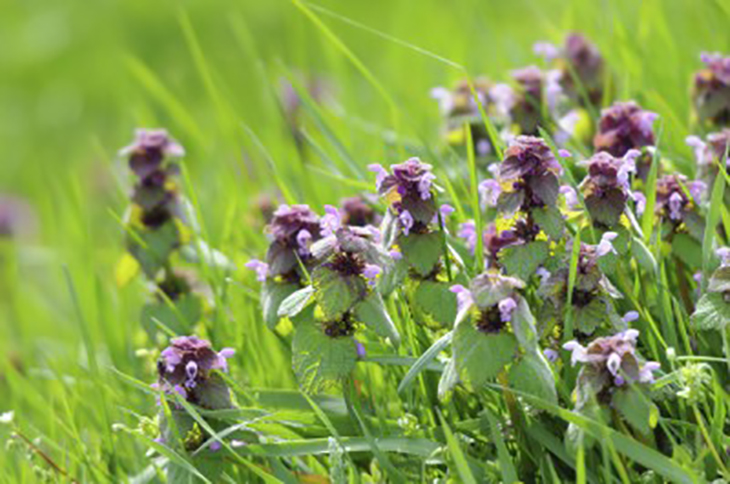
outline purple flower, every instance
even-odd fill
[[[457,284],[450,287],[450,291],[455,294],[456,294],[458,311],[461,312],[473,304],[472,296],[470,292],[467,288],[462,285]]]
[[[656,197],[656,213],[667,218],[678,225],[684,220],[686,214],[695,208],[699,197],[703,190],[703,186],[694,181],[689,181],[685,176],[678,174],[666,175],[657,180]],[[691,193],[686,194],[684,187]]]
[[[545,61],[549,62],[555,59],[559,56],[560,52],[558,48],[552,43],[543,41],[540,41],[533,44],[533,53],[545,59]]]
[[[580,186],[588,209],[594,220],[608,227],[612,227],[618,224],[620,217],[624,211],[626,203],[630,195],[629,174],[636,171],[635,159],[640,153],[635,150],[629,150],[623,157],[617,158],[606,152],[598,152],[587,161],[588,173]]]
[[[724,267],[730,266],[730,248],[728,247],[724,247],[717,249],[715,252],[717,256],[720,260],[721,262],[721,266]]]
[[[652,125],[659,115],[655,113],[643,110],[633,101],[627,102],[618,102],[602,111],[597,133],[594,138],[594,148],[598,151],[605,151],[616,157],[623,157],[630,149],[639,149],[646,146],[652,146],[656,143]]]
[[[645,209],[646,205],[646,198],[642,192],[638,191],[634,191],[631,195],[635,203],[636,211],[637,215],[642,215]]]
[[[215,441],[210,444],[209,448],[212,452],[216,452],[220,450],[222,446],[221,442]]]
[[[377,283],[377,279],[380,275],[382,273],[382,269],[378,266],[373,264],[366,264],[363,271],[363,275],[367,281],[370,287],[374,287]]]
[[[368,164],[368,170],[372,172],[376,173],[376,187],[379,192],[383,183],[383,182],[388,175],[387,171],[386,171],[382,165],[378,164]]]
[[[572,153],[568,150],[566,149],[560,149],[558,152],[559,156],[560,156],[563,158],[568,158],[572,157]]]
[[[512,297],[508,297],[500,301],[498,304],[500,315],[502,322],[510,322],[512,318],[512,314],[518,305]]]
[[[6,196],[0,195],[0,238],[6,237],[12,238],[32,235],[35,231],[36,227],[36,217],[33,208],[23,199],[11,196]]]
[[[504,117],[508,117],[517,102],[515,92],[510,85],[502,83],[500,84],[495,84],[489,91],[489,97],[495,107],[495,111],[498,116]]]
[[[133,143],[120,151],[120,155],[129,158],[129,165],[131,170],[140,178],[144,178],[160,167],[166,158],[176,158],[184,156],[184,148],[169,136],[166,130],[162,129],[149,130],[147,129],[137,129],[135,132],[135,139]]]
[[[257,279],[260,283],[266,281],[267,276],[269,267],[268,264],[256,259],[253,259],[246,263],[245,267],[255,271],[256,273]]]
[[[400,250],[393,249],[389,251],[389,254],[392,259],[396,261],[401,260],[403,257],[402,252],[401,254]]]
[[[409,235],[410,231],[414,224],[414,220],[412,215],[408,210],[404,210],[404,211],[400,213],[399,217],[398,217],[404,234],[407,236]]]
[[[321,227],[320,234],[323,238],[332,235],[336,230],[342,226],[342,217],[338,208],[331,205],[325,205],[325,215],[320,220],[320,225]]]
[[[540,278],[541,284],[545,284],[549,279],[551,277],[551,273],[545,268],[543,267],[539,267],[536,271],[536,275]]]
[[[527,135],[534,135],[538,134],[538,126],[542,123],[543,85],[545,82],[545,76],[542,70],[535,66],[529,66],[524,68],[516,70],[511,73],[512,77],[518,86],[516,100],[511,111],[511,116],[514,121],[520,128],[521,133]]]
[[[366,350],[364,346],[361,342],[356,340],[355,342],[357,355],[359,359],[364,359],[366,356]]]
[[[457,237],[464,239],[467,246],[472,254],[474,254],[477,242],[477,238],[476,227],[474,221],[468,221],[460,224],[459,230],[457,233]]]
[[[432,193],[434,176],[431,172],[431,166],[423,163],[417,158],[412,158],[403,163],[392,165],[390,174],[378,168],[378,178],[385,172],[378,186],[379,194],[389,202],[391,211],[400,219],[404,232],[417,228],[419,232],[427,227],[432,220],[437,211]]]
[[[271,223],[267,226],[267,230],[273,240],[269,248],[266,261],[269,265],[269,276],[288,275],[297,271],[299,265],[297,256],[305,263],[310,257],[309,246],[320,238],[320,221],[318,216],[305,205],[296,205],[290,206],[282,205],[274,213]]]
[[[518,210],[529,211],[531,207],[555,206],[559,190],[559,182],[558,177],[562,171],[550,148],[542,139],[529,136],[518,136],[510,145],[505,154],[505,158],[499,167],[498,179],[502,190],[499,196],[498,208],[509,216]]]
[[[586,102],[586,94],[590,103],[598,106],[603,96],[605,79],[604,70],[604,61],[598,49],[582,35],[574,33],[567,37],[563,49],[566,66],[564,67],[561,83],[563,88],[570,98],[582,105]],[[581,89],[577,88],[580,83]]]
[[[370,225],[380,225],[381,215],[377,213],[370,202],[362,196],[356,196],[341,200],[341,223],[345,225],[357,226],[364,227]]]
[[[563,347],[567,350],[572,352],[571,359],[571,364],[583,363],[589,369],[591,374],[598,378],[594,381],[601,382],[601,374],[608,376],[608,381],[620,387],[627,380],[640,383],[649,383],[653,381],[653,372],[659,369],[659,364],[652,362],[641,363],[635,353],[638,330],[630,329],[609,337],[597,338],[586,347],[575,341],[568,342]],[[600,392],[600,388],[595,390]]]
[[[629,311],[622,318],[624,322],[629,323],[638,320],[640,316],[638,312],[636,311]]]
[[[566,204],[569,210],[573,210],[578,204],[578,199],[577,194],[574,188],[568,185],[564,185],[560,187],[559,192],[564,195]]]
[[[441,216],[444,220],[450,216],[451,214],[455,212],[455,209],[450,205],[446,204],[442,204],[439,209]]]
[[[718,53],[702,53],[701,60],[707,66],[695,74],[692,97],[695,109],[700,122],[718,125],[727,125],[730,120],[730,57],[724,57]]]
[[[495,207],[497,204],[501,189],[499,182],[494,179],[486,179],[480,183],[478,189],[482,203],[482,209],[486,206]]]
[[[158,371],[158,386],[165,392],[176,392],[189,401],[203,406],[218,405],[210,402],[219,401],[213,396],[224,397],[224,401],[231,402],[228,390],[224,383],[219,378],[215,379],[211,371],[216,370],[227,371],[227,359],[234,355],[234,350],[228,348],[216,353],[208,341],[192,336],[173,338],[169,347],[162,351],[157,365]]]
[[[546,348],[543,352],[543,353],[545,357],[550,363],[554,363],[558,360],[559,356],[558,352],[550,348]]]
[[[612,243],[618,236],[618,234],[614,232],[605,232],[602,237],[599,243],[596,247],[595,253],[597,258],[603,257],[609,253],[618,254]]]

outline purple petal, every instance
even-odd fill
[[[513,312],[516,308],[517,304],[513,298],[509,297],[502,300],[498,303],[498,307],[500,312],[500,317],[503,322],[507,322],[511,321]]]
[[[627,323],[629,323],[638,320],[640,316],[638,312],[636,311],[628,311],[623,317],[623,321]]]
[[[400,221],[403,231],[403,233],[408,237],[410,230],[413,226],[414,220],[412,216],[408,210],[404,210],[398,217]]]
[[[245,266],[247,268],[255,271],[257,276],[257,280],[260,282],[264,282],[266,280],[268,273],[268,264],[256,259],[253,259],[246,263]]]

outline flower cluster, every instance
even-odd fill
[[[476,327],[482,333],[498,333],[510,323],[520,297],[516,290],[524,288],[524,283],[518,279],[501,275],[496,271],[488,271],[478,276],[472,280],[469,289],[461,285],[453,285],[450,290],[457,295],[459,314],[472,310],[476,311],[473,320]]]
[[[730,129],[725,128],[718,132],[708,134],[704,142],[699,136],[687,136],[686,142],[694,151],[697,164],[697,177],[708,186],[713,186],[716,178],[720,170],[718,165],[724,160],[724,165],[730,172],[730,156],[728,156],[728,150],[730,150]]]
[[[572,352],[571,359],[572,365],[579,363],[583,364],[577,383],[577,408],[583,407],[590,399],[594,398],[603,403],[610,403],[616,387],[621,387],[628,383],[648,384],[654,381],[654,374],[660,367],[659,363],[653,362],[642,362],[636,354],[636,344],[639,333],[636,329],[629,329],[609,337],[601,337],[594,340],[585,347],[576,341],[569,341],[563,348]]]
[[[493,84],[484,78],[477,78],[473,84],[474,91],[467,80],[462,80],[451,90],[441,87],[432,88],[431,94],[439,103],[441,113],[445,120],[446,137],[450,144],[460,145],[464,143],[463,125],[468,123],[476,154],[483,157],[493,154],[493,146],[486,128],[482,119],[478,103],[481,104],[483,110],[497,126],[504,127],[508,124],[510,113],[515,103],[515,95],[513,89],[505,84]]]
[[[227,359],[233,356],[234,350],[228,347],[218,352],[214,351],[208,341],[192,336],[173,338],[169,347],[162,351],[157,365],[158,375],[158,381],[156,387],[167,393],[177,393],[191,403],[210,409],[232,408],[232,404],[229,390],[220,376],[216,375],[213,370],[227,371]]]
[[[652,125],[659,116],[655,113],[644,110],[632,100],[627,102],[618,102],[603,110],[598,125],[598,131],[595,136],[593,142],[596,151],[605,151],[616,157],[623,157],[630,149],[639,149],[656,144]]]
[[[128,159],[129,167],[137,178],[133,191],[132,200],[141,210],[140,219],[142,224],[148,228],[158,228],[176,216],[181,216],[179,205],[179,198],[174,183],[174,178],[178,171],[178,167],[168,161],[184,156],[184,151],[180,145],[171,138],[165,130],[149,130],[141,129],[136,131],[135,141],[129,146],[121,150],[120,154]]]
[[[685,222],[688,215],[694,212],[701,199],[702,195],[707,186],[701,181],[689,181],[685,176],[678,174],[671,175],[666,175],[657,180],[656,197],[656,211],[665,221],[669,221],[675,225]]]
[[[428,226],[433,220],[437,213],[436,204],[433,195],[433,183],[435,176],[431,171],[431,165],[423,163],[417,158],[412,158],[402,163],[391,166],[391,173],[389,173],[380,165],[375,164],[369,165],[369,169],[377,174],[376,184],[379,194],[389,202],[391,212],[397,217],[400,228],[406,236],[411,232],[420,233],[428,231]]]
[[[532,208],[546,206],[550,207],[556,204],[559,191],[559,177],[562,170],[550,148],[542,139],[530,136],[519,136],[511,144],[505,153],[505,158],[499,166],[497,175],[499,195],[497,201],[497,209],[509,217],[519,210],[527,212]]]
[[[700,122],[716,126],[727,126],[730,122],[730,58],[718,53],[703,53],[700,58],[706,66],[695,74],[692,95],[695,112]]]
[[[282,205],[274,213],[272,220],[266,229],[271,239],[271,243],[266,254],[267,274],[270,278],[280,276],[286,279],[299,280],[301,276],[299,264],[307,262],[311,258],[310,248],[311,244],[320,238],[320,218],[306,205],[296,205],[290,206]],[[257,268],[264,267],[256,263]]]
[[[594,220],[610,228],[616,226],[631,194],[630,187],[630,174],[636,171],[635,159],[641,154],[638,150],[629,150],[623,157],[618,158],[606,152],[598,152],[587,161],[588,173],[580,187],[584,196],[586,205]]]
[[[539,126],[545,126],[544,113],[549,105],[553,105],[554,90],[560,87],[540,69],[535,66],[530,66],[513,71],[511,76],[517,85],[515,100],[510,114],[513,122],[519,127],[521,133],[525,135],[537,135]],[[543,94],[544,90],[551,96],[544,100]],[[547,85],[550,80],[553,90],[548,89]]]

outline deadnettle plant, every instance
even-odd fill
[[[177,434],[183,439],[182,446],[189,451],[197,449],[210,435],[199,427],[192,416],[172,398],[177,395],[189,403],[207,410],[221,410],[235,408],[228,385],[218,372],[228,372],[227,359],[231,358],[235,352],[232,348],[225,348],[218,352],[212,349],[210,342],[194,336],[186,336],[173,339],[168,347],[161,352],[157,365],[158,381],[152,386],[171,400],[171,416],[175,423],[167,421],[166,412],[162,411],[161,434],[160,441],[169,445],[174,445]],[[226,422],[220,422],[210,417],[207,422],[212,428],[221,430],[227,426]],[[219,441],[209,445],[212,450],[220,447]]]
[[[720,260],[720,265],[712,274],[707,284],[706,291],[700,298],[691,319],[692,323],[698,328],[704,330],[712,330],[725,331],[730,322],[730,247],[722,247],[716,251],[717,256]]]
[[[580,186],[588,210],[594,221],[610,229],[618,225],[621,216],[626,208],[626,204],[631,195],[630,184],[630,175],[636,171],[635,159],[641,154],[638,150],[629,150],[623,157],[617,158],[607,152],[598,152],[585,163],[588,168],[588,173]]]
[[[615,103],[602,111],[598,126],[598,131],[595,136],[593,142],[596,151],[605,151],[616,157],[623,157],[630,150],[655,145],[655,136],[653,130],[653,124],[659,116],[655,113],[644,110],[633,101]]]
[[[439,103],[441,113],[445,120],[444,134],[448,143],[455,146],[464,146],[466,141],[464,129],[465,124],[469,126],[475,154],[480,157],[489,157],[494,155],[494,149],[480,112],[479,106],[467,80],[462,80],[451,90],[441,87],[432,88],[431,94]],[[494,84],[484,78],[479,78],[473,83],[474,92],[485,113],[493,123],[499,132],[503,132],[508,126],[511,111],[515,102],[515,94],[511,87],[505,84]]]
[[[269,328],[273,329],[279,320],[278,313],[281,302],[300,288],[306,277],[305,271],[311,267],[313,261],[310,248],[313,243],[321,238],[320,218],[307,205],[282,205],[274,212],[272,220],[266,228],[266,232],[270,240],[265,262],[253,259],[247,263],[246,267],[256,272],[257,278],[262,284],[262,304],[265,322]]]
[[[658,410],[651,401],[649,391],[654,379],[654,374],[660,367],[659,363],[642,361],[636,353],[636,345],[639,333],[636,329],[628,329],[612,336],[597,338],[585,347],[576,341],[565,343],[564,348],[572,352],[571,361],[573,365],[582,364],[576,383],[576,398],[575,411],[593,417],[606,413],[612,414],[608,418],[620,417],[641,433],[648,434],[657,423]],[[578,429],[572,426],[568,431],[569,440]]]
[[[566,38],[562,53],[561,82],[563,89],[569,97],[580,104],[585,104],[586,100],[595,106],[600,105],[605,87],[605,65],[604,60],[596,46],[589,41],[581,34],[573,33]]]
[[[567,255],[561,267],[552,272],[542,269],[541,276],[543,280],[538,292],[543,301],[539,319],[540,323],[539,332],[547,346],[554,346],[562,337],[568,304],[571,308],[573,333],[582,341],[598,332],[607,333],[624,329],[627,325],[616,312],[612,300],[623,296],[614,288],[599,266],[599,260],[610,254],[617,254],[612,242],[619,236],[615,233],[606,231],[597,245],[582,244],[579,253],[575,280],[572,294],[568,294],[569,284],[569,256]]]
[[[730,125],[730,58],[718,53],[703,53],[700,58],[706,66],[695,74],[692,95],[696,116],[702,124],[719,127]]]
[[[290,295],[280,306],[278,315],[292,318],[296,326],[293,344],[293,367],[303,388],[307,391],[315,391],[337,383],[350,374],[358,358],[362,356],[362,344],[353,338],[358,328],[365,326],[381,337],[388,338],[393,345],[399,345],[400,336],[388,314],[378,287],[384,275],[392,266],[392,257],[380,247],[380,233],[372,227],[367,228],[347,226],[326,221],[324,216],[322,227],[325,236],[311,246],[311,252],[315,265],[311,273],[311,284]],[[330,213],[334,213],[334,207],[327,207]]]
[[[706,185],[699,180],[691,181],[681,174],[673,174],[664,176],[657,180],[656,191],[656,213],[664,225],[663,233],[671,237],[673,233],[686,232],[699,242],[704,237],[704,220],[699,211],[699,207]]]
[[[691,136],[687,137],[686,142],[694,150],[697,164],[697,177],[708,187],[714,186],[716,178],[720,171],[719,166],[724,166],[727,171],[730,172],[730,157],[727,156],[730,149],[730,129],[726,128],[721,131],[709,134],[704,142],[699,136]],[[726,190],[725,195],[725,203],[730,205],[730,190]]]
[[[517,85],[515,102],[510,113],[512,120],[519,128],[519,132],[524,135],[537,135],[539,126],[546,128],[545,118],[544,114],[548,112],[548,106],[555,103],[545,97],[543,91],[547,91],[546,86],[546,74],[536,66],[529,66],[512,72],[512,77]],[[553,83],[554,87],[559,87],[558,83]]]
[[[120,155],[126,158],[135,179],[131,199],[132,205],[125,219],[130,234],[127,238],[127,249],[150,279],[154,280],[161,269],[165,268],[171,255],[186,239],[185,219],[182,202],[176,183],[179,166],[173,161],[184,154],[183,148],[171,138],[165,130],[151,130],[139,129],[132,145],[121,150]]]
[[[468,289],[460,285],[452,286],[451,290],[456,294],[459,308],[454,327],[452,342],[453,354],[452,361],[443,376],[441,387],[452,385],[460,379],[470,384],[471,388],[477,389],[502,374],[507,378],[511,387],[522,390],[549,401],[556,401],[554,382],[550,367],[538,348],[534,320],[527,302],[519,291],[525,284],[518,279],[505,276],[493,269],[473,278]]]

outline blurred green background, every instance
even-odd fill
[[[148,382],[153,379],[149,361],[135,352],[141,347],[137,318],[144,295],[142,281],[120,290],[114,284],[114,267],[123,250],[120,220],[126,206],[127,189],[116,151],[131,141],[134,127],[166,127],[186,149],[187,193],[197,199],[207,238],[239,264],[262,251],[265,244],[255,206],[261,192],[273,193],[275,172],[297,200],[314,204],[332,203],[356,190],[353,186],[316,174],[305,186],[299,159],[276,98],[280,78],[292,74],[324,77],[331,88],[331,101],[323,114],[329,128],[359,165],[398,160],[390,143],[395,128],[399,140],[438,151],[440,122],[437,103],[428,97],[432,86],[450,85],[464,75],[459,69],[405,45],[412,44],[465,67],[471,75],[485,74],[497,81],[507,80],[510,69],[541,62],[532,52],[532,43],[540,39],[560,43],[567,31],[582,31],[600,47],[618,81],[620,98],[633,98],[662,116],[662,146],[677,155],[681,169],[691,168],[691,153],[682,140],[690,131],[689,82],[702,50],[730,52],[730,2],[721,0],[567,0],[457,1],[423,0],[317,1],[345,19],[311,9],[374,76],[369,81],[333,41],[292,3],[283,0],[205,1],[80,1],[0,0],[0,144],[4,152],[0,166],[0,196],[14,196],[26,201],[34,211],[35,232],[2,242],[0,257],[0,411],[15,409],[20,423],[55,448],[83,475],[89,468],[113,466],[130,473],[143,468],[141,446],[110,433],[111,423],[130,417],[125,408],[148,413],[154,403],[105,372],[110,365]],[[243,270],[229,281],[229,306],[219,311],[208,330],[216,345],[239,348],[234,378],[253,386],[294,387],[287,349],[262,327],[255,298],[256,282]],[[324,154],[338,161],[341,152],[323,136],[321,126],[310,127]],[[15,461],[8,483],[30,471]],[[86,355],[97,354],[98,373]]]

